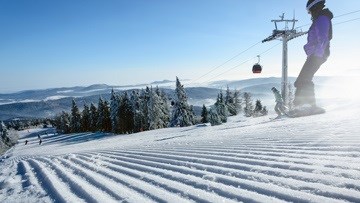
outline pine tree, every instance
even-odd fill
[[[112,126],[111,128],[110,110],[108,102],[103,100],[101,96],[99,99],[98,108],[98,116],[99,114],[98,121],[98,126],[100,131],[105,132],[111,132]]]
[[[261,116],[261,112],[263,109],[263,107],[260,100],[256,100],[255,107],[253,111],[253,115],[254,117]]]
[[[67,134],[71,132],[70,124],[70,120],[71,118],[69,114],[66,112],[64,110],[60,116],[60,124],[59,128],[61,132],[62,131],[65,134]]]
[[[72,133],[77,133],[81,131],[81,115],[79,109],[76,104],[75,100],[73,98],[72,102],[71,115],[70,125],[70,129]]]
[[[112,126],[110,114],[110,108],[109,103],[110,102],[106,101],[104,103],[104,125],[103,123],[104,132],[111,132],[112,130]]]
[[[235,93],[231,92],[228,86],[227,87],[227,88],[225,96],[225,105],[226,105],[230,116],[233,116],[238,114],[238,110],[235,101],[235,95],[236,97]]]
[[[112,130],[112,132],[116,133],[118,130],[117,131],[118,121],[117,117],[118,111],[117,113],[119,106],[119,100],[118,94],[117,96],[112,88],[110,102],[110,115]]]
[[[226,106],[228,104],[232,104],[234,103],[233,98],[234,100],[233,93],[230,91],[229,86],[227,86],[227,88],[225,96],[225,102]]]
[[[4,137],[8,136],[7,135],[7,128],[3,121],[1,121],[0,124],[0,135]]]
[[[171,120],[170,125],[172,127],[178,126],[180,127],[189,126],[194,124],[194,114],[191,107],[189,105],[187,101],[187,98],[185,90],[183,86],[180,82],[178,78],[176,76],[176,87],[175,91],[176,97],[174,103]]]
[[[119,101],[116,119],[117,119],[117,124],[115,133],[122,134],[125,132],[125,127],[124,112],[123,95],[123,94],[119,96]]]
[[[99,97],[98,106],[98,119],[97,123],[98,129],[99,131],[104,132],[105,113],[104,110],[104,101],[102,97]]]
[[[225,123],[227,122],[227,118],[229,114],[228,111],[227,106],[226,106],[224,101],[223,94],[221,91],[218,95],[217,101],[216,101],[215,105],[217,112],[217,113],[220,118],[221,122]]]
[[[165,128],[169,126],[170,118],[170,111],[169,102],[166,94],[157,87],[155,91],[156,93],[160,98],[160,109],[162,113],[161,114],[161,119],[163,122],[163,123],[162,127]]]
[[[222,123],[220,118],[217,112],[216,107],[215,108],[214,106],[210,108],[209,115],[209,121],[211,125],[212,126],[221,125]]]
[[[130,133],[134,132],[134,118],[133,109],[130,101],[128,97],[127,92],[124,92],[122,96],[121,95],[120,103],[118,111],[118,120],[119,124],[118,129],[119,127],[119,133]]]
[[[82,112],[81,127],[81,132],[87,132],[91,130],[90,127],[91,122],[90,113],[90,109],[85,103],[84,108]]]
[[[202,108],[201,117],[201,123],[208,123],[209,122],[208,115],[208,111],[205,105],[205,103]]]
[[[132,91],[130,98],[130,102],[132,106],[132,110],[134,114],[134,132],[138,132],[142,131],[142,121],[143,113],[140,108],[141,104],[141,100],[140,97],[139,92],[134,90],[135,91]]]
[[[125,128],[125,132],[128,133],[133,133],[134,131],[134,115],[132,106],[128,96],[126,92],[125,91],[124,99],[125,109],[124,113],[126,122]]]
[[[239,114],[242,110],[242,100],[240,96],[241,95],[240,91],[235,90],[234,95],[234,109],[236,114],[235,115]]]
[[[150,88],[148,87],[147,86],[145,90],[142,90],[140,98],[140,110],[142,113],[141,118],[141,122],[142,128],[141,126],[141,131],[144,131],[149,130],[149,126],[150,126],[148,118],[149,116],[148,108],[148,104],[150,100]]]
[[[244,100],[245,104],[244,111],[244,115],[247,117],[251,117],[253,114],[253,106],[251,96],[251,94],[247,92],[245,92],[244,95]]]
[[[98,110],[94,104],[92,103],[91,102],[90,111],[90,129],[92,132],[96,132],[99,128],[98,127],[98,119],[99,117]]]
[[[151,130],[163,128],[167,126],[168,122],[168,117],[163,99],[161,96],[160,90],[158,88],[154,91],[151,87],[150,92],[150,98],[148,104],[148,115],[149,129]]]

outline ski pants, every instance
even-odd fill
[[[316,105],[315,94],[314,85],[313,81],[312,81],[315,74],[323,63],[327,61],[327,57],[320,58],[313,55],[308,57],[297,79],[294,84],[295,88],[296,87],[294,103],[295,106],[299,106],[305,104],[309,104],[314,106]]]

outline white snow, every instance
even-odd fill
[[[57,91],[58,95],[59,94],[71,93],[75,91],[73,90],[64,90],[62,91]]]
[[[275,117],[274,113],[266,117],[248,118],[241,116],[229,117],[228,123],[217,126],[201,125],[182,128],[169,128],[127,135],[117,135],[98,133],[84,133],[68,135],[57,135],[50,129],[40,129],[21,132],[19,143],[0,158],[0,202],[156,202],[360,202],[360,109],[358,96],[349,94],[344,97],[333,97],[327,93],[328,97],[319,100],[328,113],[308,117],[273,120],[268,119]],[[38,133],[43,138],[42,146],[38,144]],[[29,141],[28,145],[24,144],[25,140]]]
[[[45,98],[43,101],[58,100],[60,99],[69,97],[70,96],[57,95],[53,95],[55,96],[50,96]]]

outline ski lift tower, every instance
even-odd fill
[[[284,13],[279,17],[282,19],[277,20],[273,20],[270,22],[274,22],[275,26],[275,30],[273,30],[273,34],[267,38],[262,41],[263,43],[278,39],[282,40],[283,44],[282,63],[282,74],[281,93],[285,103],[288,103],[288,44],[287,46],[288,42],[289,41],[297,37],[307,34],[307,32],[301,32],[303,31],[298,32],[295,28],[295,23],[299,20],[295,20],[295,15],[292,20],[288,20],[284,19],[285,14]],[[283,30],[279,30],[278,27],[278,23],[283,23],[285,24],[285,28]],[[291,29],[289,29],[289,23],[291,24],[292,23]]]

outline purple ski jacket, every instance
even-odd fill
[[[333,14],[327,9],[325,9],[314,19],[312,24],[308,32],[307,44],[303,47],[308,57],[312,55],[314,55],[321,58],[327,58],[330,54],[329,48],[330,44],[330,41],[332,37],[332,28],[331,19],[333,18]]]

